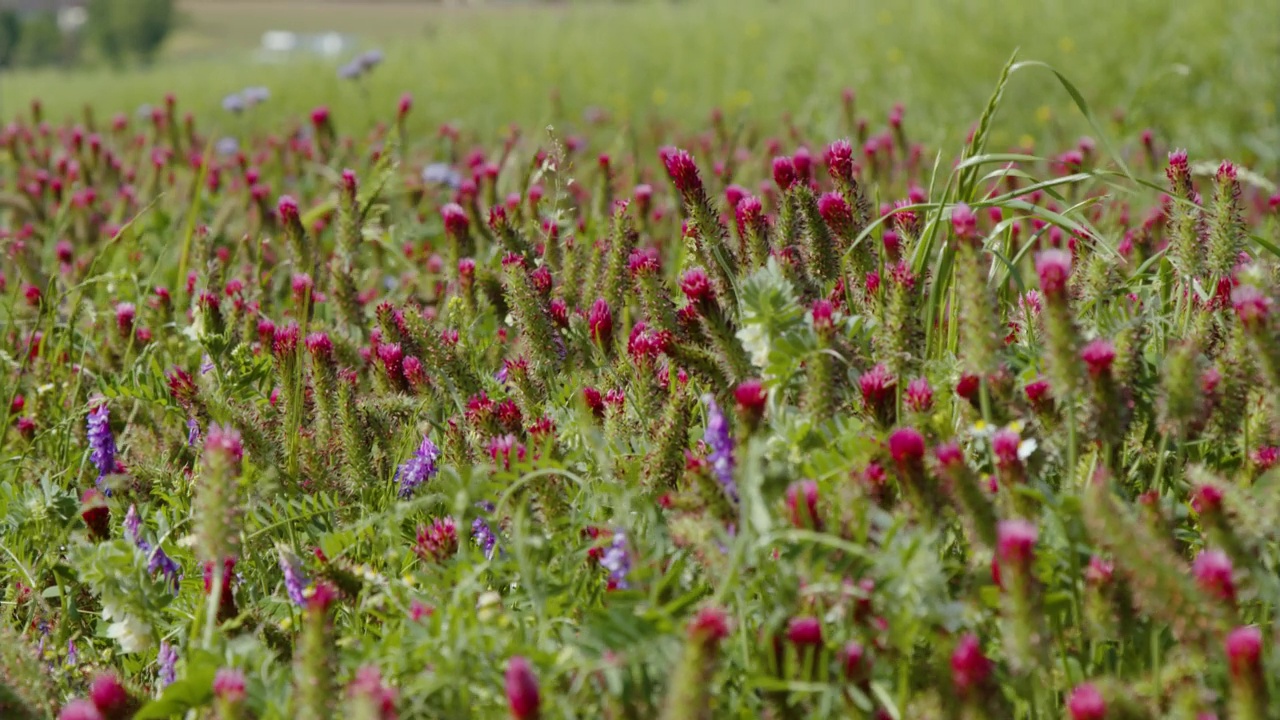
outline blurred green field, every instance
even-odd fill
[[[187,21],[157,68],[121,73],[99,70],[16,74],[0,80],[0,98],[6,115],[38,96],[55,119],[74,114],[87,102],[102,112],[131,111],[174,90],[184,105],[232,132],[268,126],[326,103],[339,123],[367,123],[390,117],[399,94],[411,91],[417,100],[412,129],[423,133],[445,119],[489,134],[513,122],[528,128],[553,123],[570,132],[590,106],[639,121],[652,114],[675,119],[701,119],[715,107],[772,122],[788,114],[798,125],[831,135],[842,134],[839,92],[849,86],[858,92],[859,112],[879,121],[895,102],[907,104],[907,132],[926,141],[960,140],[979,115],[1003,62],[1018,47],[1022,58],[1047,61],[1071,79],[1107,126],[1130,137],[1146,126],[1200,156],[1227,155],[1269,171],[1280,163],[1280,117],[1277,113],[1280,35],[1274,3],[1243,0],[1026,2],[905,0],[895,3],[819,0],[652,3],[448,8],[416,3],[198,2],[183,5]],[[1036,140],[1048,151],[1087,129],[1061,86],[1043,69],[1028,69],[1014,77],[994,135],[997,147]],[[386,52],[387,61],[362,85],[337,79],[336,63],[312,59],[282,64],[255,63],[251,48],[266,28],[348,31]],[[274,96],[250,118],[235,119],[220,111],[220,98],[247,85],[267,85]],[[1124,111],[1124,125],[1111,123],[1115,111]]]

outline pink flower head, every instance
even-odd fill
[[[1273,446],[1266,446],[1257,449],[1251,454],[1250,459],[1259,471],[1265,472],[1275,466],[1280,459],[1280,448]]]
[[[1235,601],[1235,589],[1233,577],[1233,566],[1229,557],[1223,552],[1219,550],[1204,550],[1193,560],[1192,573],[1201,589],[1213,597],[1229,602]]]
[[[213,691],[215,696],[224,701],[234,703],[243,700],[245,696],[246,680],[243,671],[232,668],[221,668],[216,673],[213,684]]]
[[[442,207],[440,211],[444,224],[445,229],[448,234],[455,237],[461,236],[467,232],[469,225],[469,220],[465,211],[462,206],[456,203],[448,203]]]
[[[1202,484],[1193,489],[1191,501],[1192,507],[1198,513],[1202,515],[1216,513],[1222,511],[1223,495],[1222,490],[1215,485],[1207,484]]]
[[[326,333],[320,332],[308,334],[305,340],[305,344],[308,351],[318,359],[327,359],[332,358],[334,350],[333,342]]]
[[[734,392],[736,404],[740,412],[749,417],[758,418],[763,415],[767,399],[767,394],[762,381],[755,379],[749,379],[742,382],[736,387]]]
[[[908,408],[917,413],[928,413],[933,407],[933,392],[926,378],[920,377],[911,381],[906,388],[905,398]]]
[[[787,632],[787,640],[797,647],[813,647],[820,646],[823,641],[821,624],[817,618],[808,616],[792,618],[789,622]]]
[[[784,156],[773,158],[772,165],[772,174],[775,182],[779,188],[784,191],[788,190],[796,183],[798,179],[794,163],[791,158]]]
[[[875,407],[881,405],[889,400],[895,386],[895,381],[885,365],[881,362],[859,377],[859,387],[865,403],[870,407]]]
[[[1231,294],[1231,300],[1236,313],[1245,328],[1250,330],[1262,328],[1266,323],[1272,299],[1256,288],[1248,285],[1242,285],[1235,288]]]
[[[299,206],[297,200],[289,195],[283,195],[278,199],[277,206],[277,212],[282,222],[290,225],[299,221]]]
[[[1166,171],[1166,175],[1171,182],[1177,183],[1181,181],[1189,180],[1190,175],[1190,171],[1188,159],[1188,152],[1184,149],[1175,149],[1168,154],[1168,167]]]
[[[934,450],[934,454],[941,468],[945,471],[949,471],[954,469],[958,469],[964,466],[965,460],[963,452],[959,445],[954,442],[947,442],[937,446]]]
[[[963,241],[972,241],[978,239],[977,224],[977,218],[968,205],[964,203],[959,203],[953,207],[951,217],[952,226],[956,236]]]
[[[819,530],[822,524],[818,514],[817,507],[819,496],[819,490],[816,482],[809,480],[802,480],[792,483],[786,490],[786,500],[792,525],[798,528],[812,527]]]
[[[970,373],[963,373],[959,379],[955,387],[956,395],[965,400],[971,402],[976,402],[978,398],[981,380],[978,375]]]
[[[1019,456],[1019,447],[1021,443],[1021,438],[1017,432],[1008,428],[1003,428],[995,433],[992,437],[992,449],[996,464],[999,468],[1013,468],[1021,465],[1021,460]]]
[[[764,222],[763,205],[758,197],[747,195],[741,199],[735,207],[735,219],[741,234],[746,235],[748,229],[762,229]]]
[[[1090,377],[1099,378],[1109,373],[1116,356],[1116,351],[1114,346],[1109,340],[1099,338],[1091,342],[1084,347],[1080,354],[1081,358],[1086,364]]]
[[[355,677],[347,688],[348,695],[352,697],[362,697],[374,704],[379,720],[396,720],[398,716],[395,709],[397,694],[396,690],[385,685],[381,675],[377,668],[372,666],[364,666],[357,671]]]
[[[702,184],[696,163],[690,154],[684,150],[674,149],[665,149],[660,154],[668,174],[679,192],[683,195],[702,191]]]
[[[724,611],[715,607],[703,607],[688,625],[688,634],[690,639],[708,646],[716,645],[729,635],[729,620]]]
[[[132,700],[128,691],[115,674],[108,672],[97,676],[90,685],[90,700],[99,712],[108,719],[132,715],[129,711]]]
[[[841,194],[837,192],[829,192],[822,195],[818,201],[818,211],[822,218],[831,229],[838,234],[847,236],[852,233],[853,221],[851,209]]]
[[[850,140],[842,139],[834,142],[829,145],[826,152],[826,161],[828,172],[833,179],[847,183],[853,181],[855,170],[854,150]]]
[[[731,184],[725,190],[725,199],[729,208],[736,208],[740,201],[749,194],[749,191],[741,185]]]
[[[329,125],[330,117],[330,112],[327,106],[320,106],[312,110],[310,117],[313,126],[318,128]]]
[[[896,464],[903,465],[919,463],[923,459],[925,452],[925,441],[923,435],[914,428],[906,427],[894,431],[888,438],[889,453]]]
[[[1084,578],[1087,584],[1097,587],[1106,585],[1110,583],[1114,574],[1114,564],[1096,555],[1091,557],[1089,563],[1084,572]]]
[[[691,304],[698,304],[712,301],[714,297],[714,292],[709,278],[705,271],[700,268],[693,268],[685,273],[680,280],[680,286],[682,291]]]
[[[997,553],[1001,563],[1029,564],[1034,556],[1034,550],[1038,537],[1038,531],[1035,525],[1028,521],[1020,519],[1013,519],[1000,522],[997,527]]]
[[[834,305],[830,300],[824,299],[818,299],[812,307],[811,312],[814,328],[821,333],[828,332],[834,328],[834,323],[833,319],[834,311]]]
[[[511,715],[514,720],[535,720],[539,717],[540,699],[538,681],[529,662],[523,657],[515,656],[508,661],[505,677],[505,690]]]
[[[658,250],[652,247],[638,249],[632,252],[628,261],[629,272],[634,276],[659,273],[661,269],[660,258]]]
[[[983,654],[977,637],[971,634],[967,634],[960,639],[950,658],[953,685],[960,696],[965,696],[980,686],[985,685],[989,678],[992,670],[992,664]]]
[[[221,457],[232,463],[237,463],[243,458],[243,446],[240,433],[232,427],[224,427],[216,423],[209,424],[205,440],[205,456],[216,456]]]
[[[1229,662],[1230,672],[1235,676],[1240,677],[1255,674],[1260,670],[1263,640],[1261,630],[1255,626],[1244,626],[1233,629],[1226,637],[1225,647]]]
[[[1067,251],[1052,249],[1040,252],[1035,259],[1035,268],[1039,278],[1042,292],[1047,299],[1054,300],[1064,299],[1071,270],[1071,255]]]
[[[126,337],[132,333],[136,314],[136,306],[132,303],[122,302],[116,305],[115,312],[117,328],[121,335]]]
[[[792,162],[799,180],[808,182],[811,178],[812,174],[812,157],[810,152],[807,147],[801,146],[795,152],[792,157]]]
[[[58,717],[61,720],[104,720],[103,716],[91,701],[82,699],[75,699],[64,706]]]
[[[1024,388],[1024,393],[1029,403],[1036,409],[1042,408],[1048,400],[1050,396],[1050,385],[1046,379],[1041,378],[1028,383]]]
[[[598,298],[591,307],[588,316],[588,324],[590,335],[593,341],[602,346],[607,346],[611,343],[613,330],[613,316],[607,301],[602,298]]]
[[[868,670],[865,648],[859,643],[855,641],[849,641],[840,651],[838,657],[845,678],[852,681],[860,681],[865,678]]]
[[[1105,720],[1107,715],[1106,704],[1101,694],[1093,684],[1086,682],[1076,687],[1067,700],[1067,708],[1072,720]]]

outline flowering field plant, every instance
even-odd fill
[[[899,105],[885,120],[860,115],[854,93],[831,99],[847,137],[816,137],[789,123],[776,138],[717,114],[704,125],[625,127],[598,116],[580,133],[511,131],[494,145],[447,125],[430,139],[407,136],[408,95],[371,134],[343,132],[340,108],[233,143],[206,134],[171,95],[147,117],[46,123],[38,105],[0,132],[4,316],[0,457],[0,708],[5,718],[775,718],[1275,718],[1280,495],[1272,469],[1280,458],[1280,319],[1272,313],[1280,265],[1280,196],[1269,179],[1229,160],[1190,157],[1170,138],[1098,124],[1077,88],[1056,75],[1096,133],[1051,156],[989,145],[990,129],[1011,74],[1044,69],[1011,61],[963,148],[926,148],[913,140],[909,112]]]

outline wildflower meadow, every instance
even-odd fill
[[[437,98],[419,94],[396,49],[354,54],[305,92],[249,79],[210,104],[202,87],[176,85],[140,109],[97,98],[70,113],[67,96],[8,109],[0,149],[0,718],[51,720],[597,718],[1259,720],[1280,715],[1280,155],[1274,127],[1225,100],[1148,124],[1096,102],[1109,78],[1018,52],[976,71],[979,100],[959,127],[940,127],[928,94],[869,98],[854,84],[806,96],[803,115],[787,104],[625,112],[590,105],[564,123],[440,122]],[[1016,125],[1049,104],[1083,134]],[[340,96],[376,79],[401,91]]]

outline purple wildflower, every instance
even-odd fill
[[[486,560],[491,560],[493,556],[496,543],[496,537],[488,523],[484,518],[477,517],[473,522],[472,527],[472,537],[474,542],[481,547],[484,553]]]
[[[190,447],[196,447],[200,440],[201,434],[198,422],[193,416],[187,420],[188,436],[188,443]]]
[[[734,444],[728,420],[709,393],[703,399],[707,406],[708,418],[704,440],[712,451],[709,458],[713,471],[726,493],[735,503],[738,499],[738,493],[734,477],[735,461],[733,453]]]
[[[202,360],[200,371],[202,375],[207,374],[214,370],[215,366],[210,356],[205,355]]]
[[[164,576],[171,584],[175,592],[179,584],[181,576],[181,567],[161,549],[158,545],[152,552],[148,564],[148,571],[154,575],[158,573]],[[139,543],[140,546],[145,547],[145,543]]]
[[[434,476],[438,471],[437,461],[441,454],[439,449],[428,436],[424,438],[422,443],[411,458],[399,466],[396,476],[401,485],[399,495],[402,499],[410,497],[416,488]]]
[[[115,468],[116,445],[109,424],[109,410],[105,404],[101,404],[89,411],[87,422],[87,429],[88,439],[91,450],[91,460],[99,470],[99,486],[103,477],[113,472]],[[110,490],[106,489],[106,494],[110,496]]]
[[[282,552],[279,559],[279,565],[284,575],[285,586],[290,599],[299,606],[306,606],[305,588],[308,583],[298,567],[292,553]]]
[[[78,664],[78,652],[74,640],[70,639],[68,642],[68,649],[66,661],[67,666],[72,667]]]
[[[627,589],[629,585],[626,579],[631,567],[631,558],[627,548],[626,535],[624,531],[616,531],[613,537],[613,541],[603,554],[600,561],[600,565],[610,571],[609,583],[610,589]]]
[[[139,545],[140,533],[140,518],[136,510],[136,505],[130,505],[123,522],[125,534],[125,538],[131,542]]]
[[[176,648],[166,642],[162,642],[160,646],[158,658],[159,666],[158,680],[161,688],[165,687],[174,682],[176,678],[176,664],[178,657]]]

